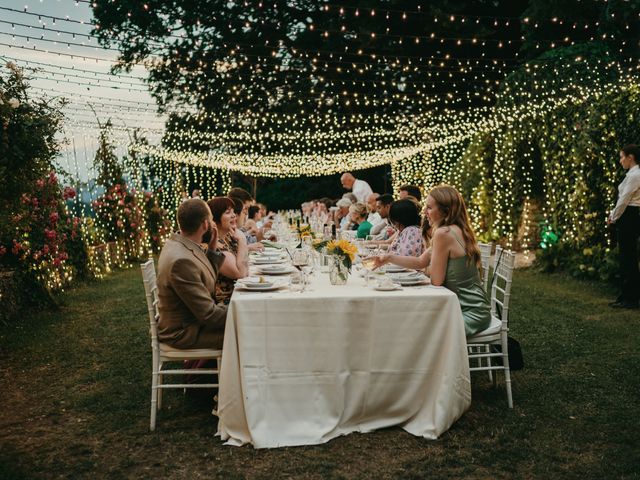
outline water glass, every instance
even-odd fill
[[[304,274],[299,271],[295,271],[290,275],[289,279],[290,283],[289,282],[290,291],[295,292],[303,292],[305,284]]]

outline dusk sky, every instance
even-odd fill
[[[95,109],[102,123],[110,118],[115,126],[121,130],[116,134],[126,136],[125,127],[141,127],[153,130],[147,134],[153,139],[157,137],[164,125],[163,118],[155,114],[155,103],[142,80],[147,76],[144,67],[136,67],[130,74],[110,75],[108,70],[115,62],[118,52],[100,47],[95,38],[90,37],[92,14],[88,1],[62,0],[0,0],[0,63],[3,69],[6,62],[11,61],[24,68],[33,88],[32,95],[55,97],[64,96],[71,102],[65,109],[67,120],[65,135],[71,140],[64,155],[70,156],[75,142],[80,176],[85,177],[86,171],[82,164],[92,160],[97,125],[91,106]],[[29,71],[35,67],[40,71]]]

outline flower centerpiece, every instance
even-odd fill
[[[327,253],[333,258],[330,271],[330,280],[333,285],[342,285],[346,283],[350,271],[357,252],[357,248],[354,244],[347,240],[332,240],[326,245]]]
[[[308,236],[309,237],[313,237],[313,232],[312,234],[311,226],[306,224],[303,224],[298,227],[297,226],[298,233],[301,239]]]

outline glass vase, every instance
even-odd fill
[[[348,278],[349,272],[348,268],[344,264],[342,260],[338,257],[333,257],[330,265],[329,276],[331,285],[342,285],[346,284]]]

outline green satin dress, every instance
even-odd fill
[[[485,291],[476,265],[468,262],[468,257],[449,258],[447,264],[446,275],[443,286],[457,294],[460,303],[465,327],[466,336],[471,336],[489,327],[491,320],[490,304]],[[459,240],[453,231],[451,232],[464,249],[464,244]]]

